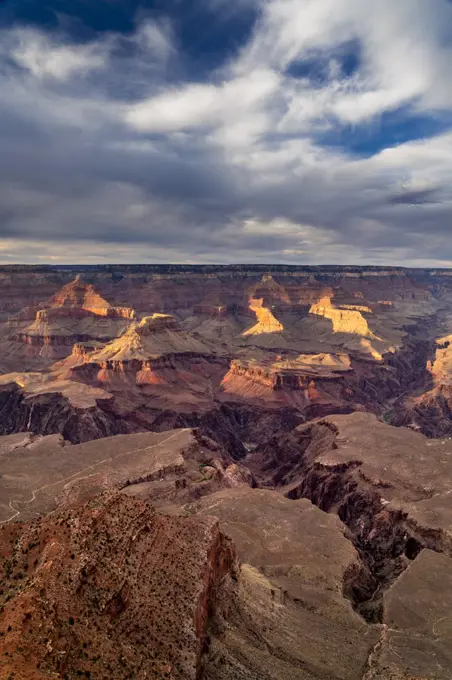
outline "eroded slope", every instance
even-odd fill
[[[219,530],[217,520],[211,517],[182,518],[157,515],[151,506],[131,497],[108,493],[93,499],[86,505],[59,512],[29,524],[12,524],[0,529],[1,570],[2,578],[0,625],[1,644],[0,675],[21,680],[39,680],[52,677],[131,678],[170,678],[186,680],[199,678],[209,618],[224,579],[234,574],[235,558],[232,543]]]

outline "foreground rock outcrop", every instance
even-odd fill
[[[12,524],[0,529],[0,539],[2,583],[0,625],[1,644],[0,675],[21,680],[37,680],[51,677],[170,678],[184,680],[200,678],[209,621],[225,580],[231,579],[235,572],[235,555],[231,541],[219,530],[218,521],[211,517],[182,518],[157,515],[151,506],[134,498],[107,493],[82,506],[60,512],[29,524]]]

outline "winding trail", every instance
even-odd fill
[[[110,462],[122,456],[127,456],[142,451],[153,449],[163,445],[175,437],[180,435],[182,432],[191,431],[192,428],[183,428],[174,433],[158,443],[144,447],[139,447],[132,450],[120,453],[115,456],[111,456],[74,473],[65,478],[52,482],[32,491],[31,499],[23,501],[16,499],[10,501],[9,506],[14,513],[12,516],[5,520],[0,521],[0,525],[8,523],[15,519],[20,514],[21,510],[14,507],[14,505],[25,505],[34,502],[38,493],[53,486],[66,483],[81,474],[89,470],[91,470],[105,463]]]

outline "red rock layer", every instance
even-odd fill
[[[150,505],[128,496],[108,492],[83,506],[60,512],[28,524],[13,524],[0,528],[0,562],[2,574],[0,629],[3,653],[0,657],[0,677],[18,680],[39,680],[55,675],[59,677],[140,678],[172,678],[176,680],[194,680],[199,677],[207,625],[224,578],[235,571],[235,554],[231,543],[219,530],[218,521],[211,517],[182,518],[157,515]]]

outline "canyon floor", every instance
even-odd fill
[[[2,267],[0,273],[0,678],[20,680],[52,678],[242,680],[444,680],[452,678],[452,332],[452,278],[448,270],[410,270],[398,268],[251,266],[117,266],[101,267]]]

